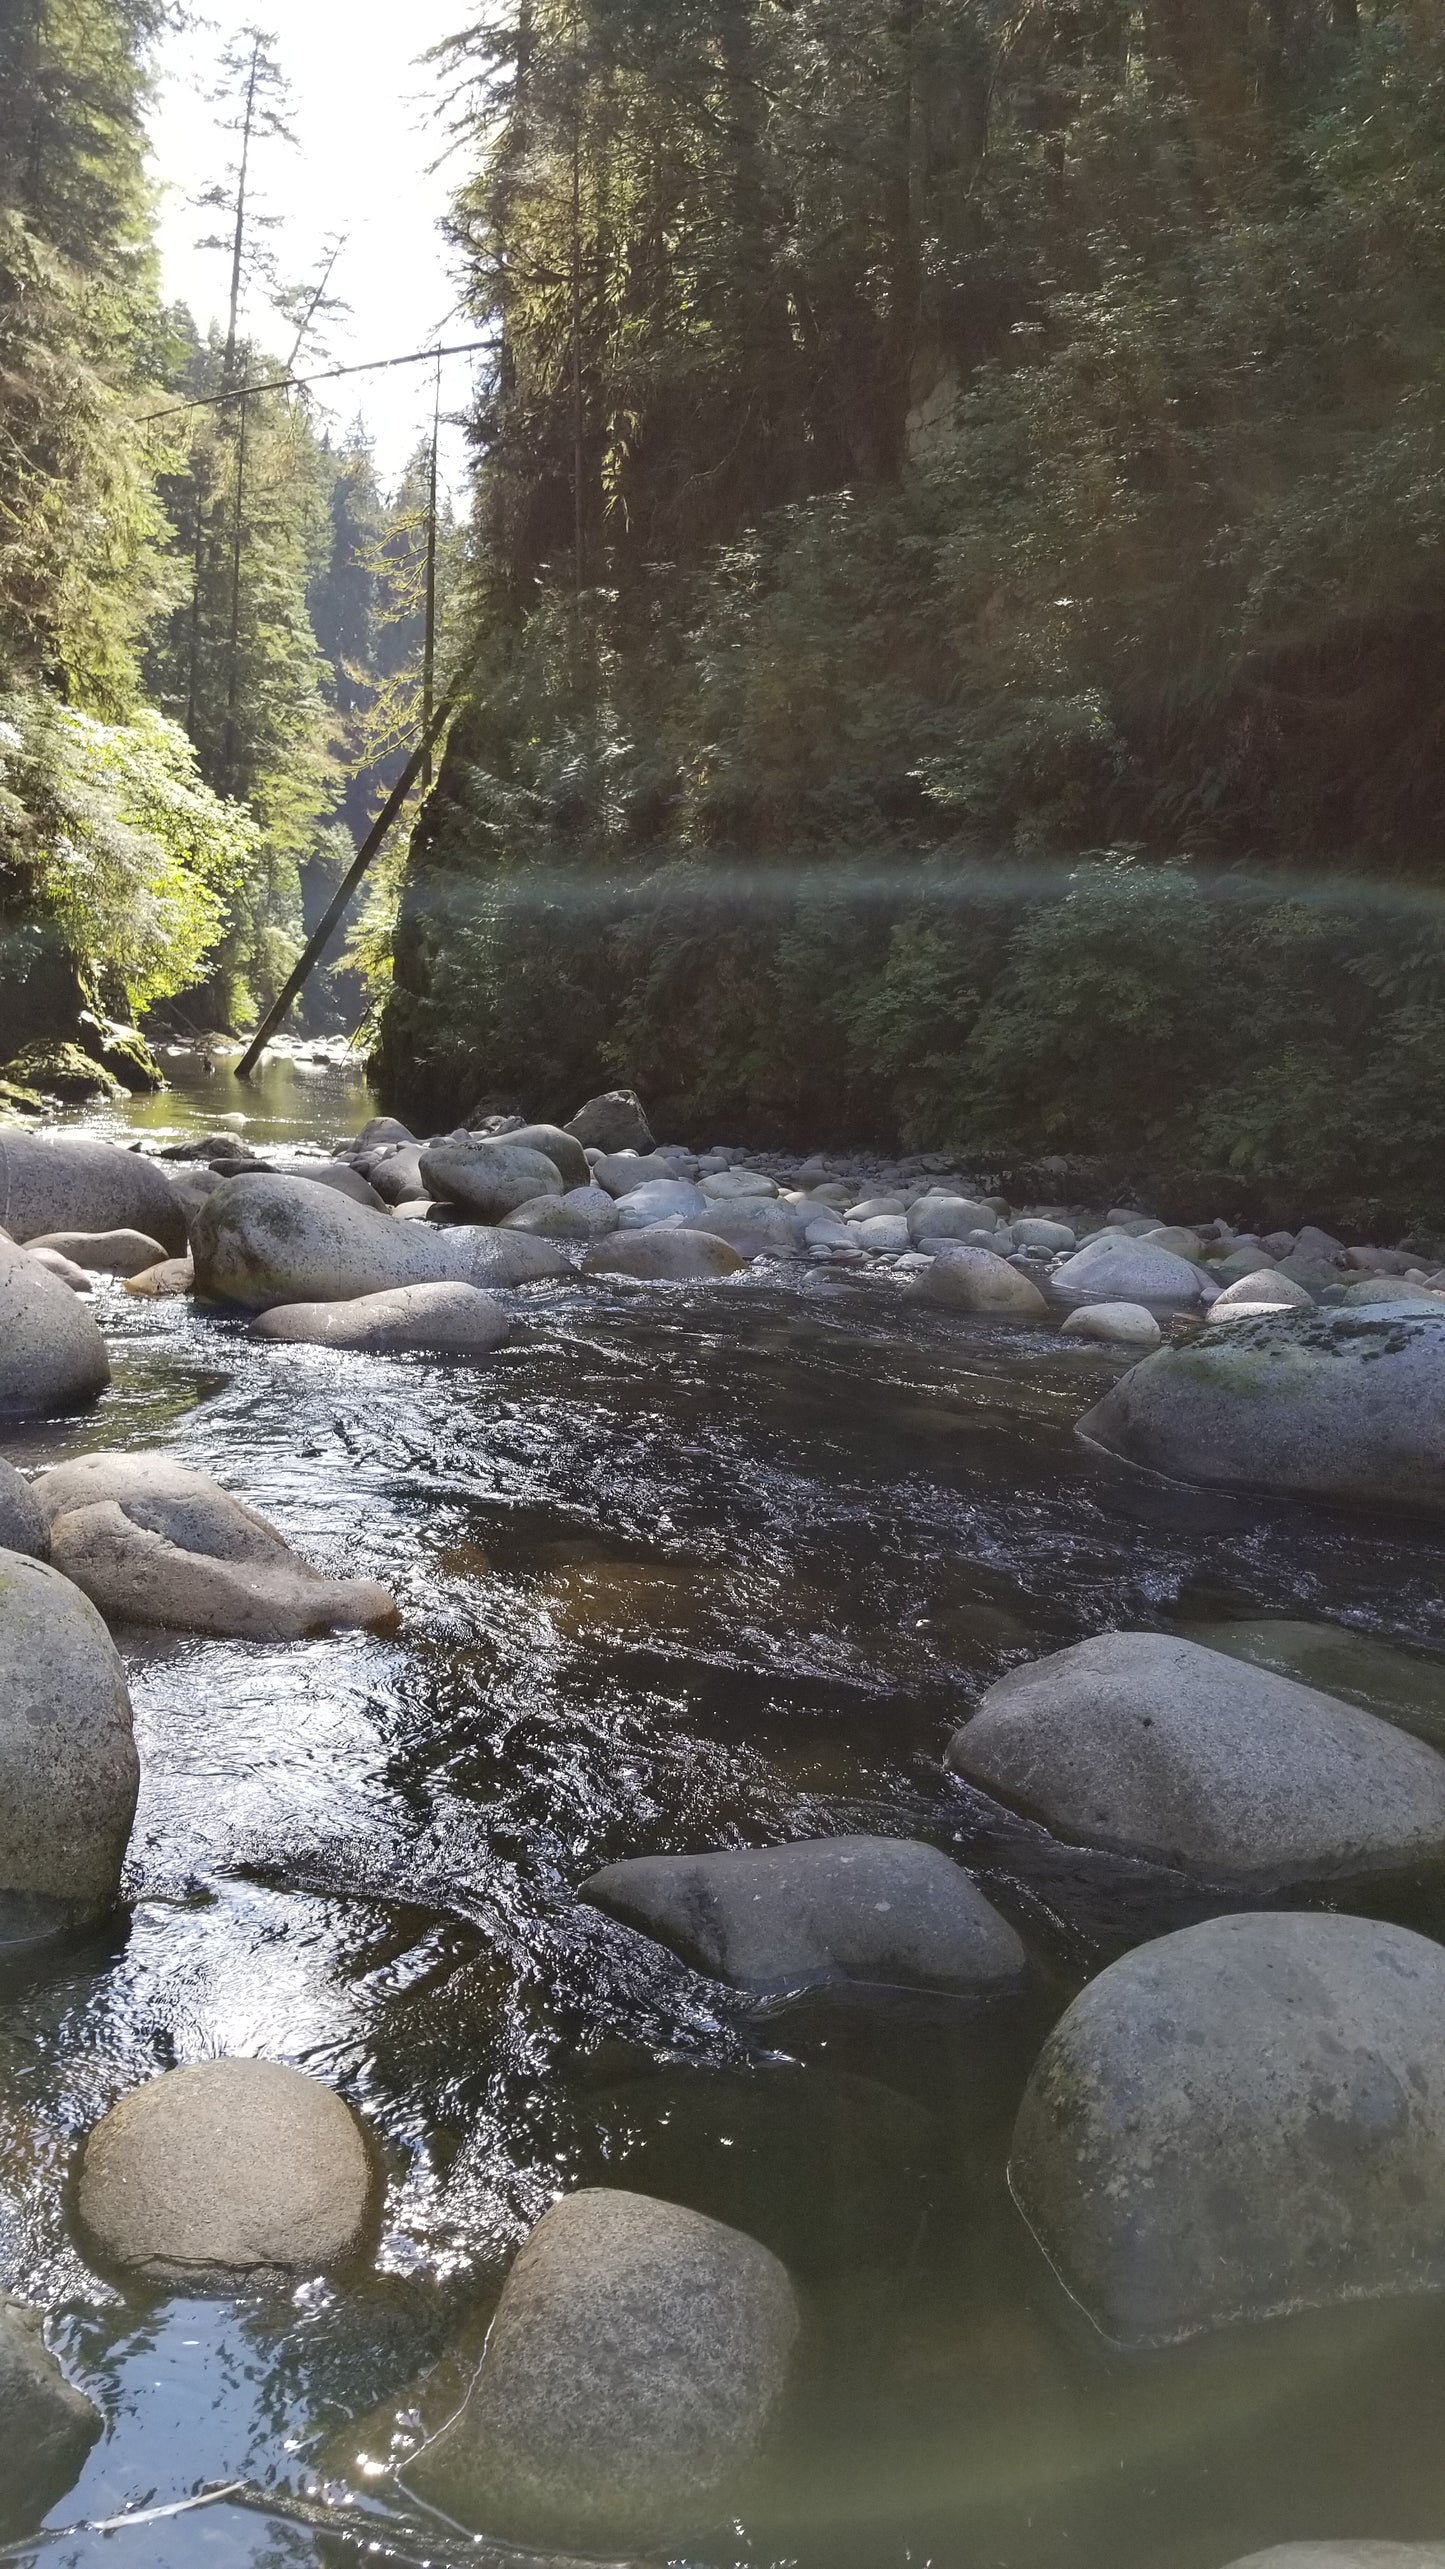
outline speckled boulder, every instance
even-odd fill
[[[128,1692],[119,1656],[94,1606],[58,1571],[29,1556],[3,1550],[0,1560],[0,1908],[80,1918],[102,1915],[116,1899],[138,1791],[139,1771]]]
[[[80,1408],[97,1399],[111,1379],[106,1343],[93,1317],[70,1287],[6,1237],[0,1236],[0,1417],[41,1417]]]
[[[1182,1638],[1156,1633],[1109,1633],[1014,1670],[991,1686],[948,1750],[949,1767],[1069,1840],[1108,1847],[1218,1879],[1261,1882],[1364,1873],[1445,1855],[1445,1758],[1386,1721],[1289,1678]]]
[[[44,1559],[48,1552],[48,1529],[43,1512],[30,1484],[12,1464],[0,1458],[0,1549]]]
[[[361,2129],[346,2103],[318,2080],[286,2067],[252,2059],[213,2059],[166,2073],[125,2095],[87,2136],[81,2162],[77,2204],[83,2228],[104,2262],[142,2280],[190,2292],[233,2289],[257,2275],[305,2275],[328,2269],[354,2256],[365,2243],[376,2196],[376,2172]]]
[[[1215,1328],[1186,1346],[1161,1349],[1125,1375],[1078,1424],[1084,1439],[1133,1463],[1182,1480],[1357,1501],[1435,1513],[1445,1512],[1445,1308],[1437,1316],[1371,1309],[1272,1314]]]
[[[462,2409],[405,2469],[405,2483],[415,2494],[470,2530],[593,2551],[605,2545],[668,2544],[735,2514],[741,2488],[780,2403],[800,2321],[785,2267],[755,2239],[679,2205],[614,2189],[585,2189],[555,2203],[530,2234],[511,2269],[472,2388]]]
[[[1008,2172],[1015,2202],[1070,2292],[1108,2338],[1131,2347],[1168,2346],[1214,2328],[1311,2307],[1445,2290],[1445,1948],[1409,1930],[1357,1916],[1269,1912],[1224,1916],[1147,1943],[1111,1965],[1084,1989],[1046,2040],[1019,2108]]]
[[[463,1282],[489,1290],[571,1273],[566,1253],[552,1242],[481,1226],[437,1227],[370,1212],[331,1192],[280,1176],[248,1175],[231,1180],[209,1197],[195,1218],[193,1236],[197,1290],[206,1299],[257,1310],[293,1302],[338,1301],[425,1282]]]
[[[0,1136],[0,1225],[18,1242],[56,1231],[99,1232],[123,1227],[149,1234],[175,1255],[186,1248],[185,1214],[167,1177],[152,1159],[103,1141],[70,1135],[38,1136],[7,1126]]]
[[[419,1159],[422,1184],[432,1197],[459,1206],[476,1220],[493,1224],[520,1205],[544,1195],[562,1195],[565,1182],[554,1163],[537,1150],[516,1144],[510,1135],[504,1138],[449,1138],[429,1144]]]
[[[746,1266],[748,1260],[726,1241],[707,1232],[668,1227],[616,1233],[593,1244],[581,1263],[584,1276],[628,1277],[638,1281],[690,1282],[734,1274]]]

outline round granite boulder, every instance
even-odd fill
[[[43,1512],[30,1484],[12,1464],[0,1458],[0,1550],[44,1559],[48,1552],[48,1529]]]
[[[516,1143],[511,1136],[495,1139],[467,1135],[431,1142],[421,1154],[419,1165],[422,1184],[434,1199],[455,1204],[477,1220],[493,1224],[521,1205],[545,1195],[561,1196],[565,1183],[556,1165],[539,1151]]]
[[[230,1180],[208,1198],[194,1219],[193,1236],[197,1291],[204,1298],[258,1311],[284,1303],[344,1300],[421,1283],[461,1281],[488,1290],[571,1273],[565,1251],[549,1241],[480,1226],[436,1227],[370,1211],[324,1189],[281,1176],[249,1175]]]
[[[1016,2120],[1008,2177],[1018,2207],[1068,2290],[1107,2338],[1129,2347],[1162,2347],[1235,2322],[1262,2320],[1305,2308],[1445,2290],[1445,1948],[1406,1929],[1355,1916],[1270,1911],[1220,1917],[1138,1947],[1092,1980],[1053,2029],[1035,2065]]]
[[[376,2200],[376,2171],[361,2128],[346,2104],[319,2080],[267,2061],[212,2059],[163,2074],[124,2096],[88,2135],[81,2160],[77,2203],[81,2225],[105,2263],[141,2280],[188,2292],[229,2291],[258,2276],[311,2275],[350,2260],[365,2243]]]
[[[496,1297],[464,1283],[423,1283],[339,1302],[285,1304],[259,1316],[252,1325],[251,1335],[273,1341],[314,1344],[365,1353],[388,1354],[411,1352],[475,1356],[489,1354],[506,1341],[511,1324]]]
[[[910,1297],[964,1313],[1022,1321],[1035,1321],[1047,1317],[1048,1306],[1042,1293],[1030,1278],[992,1250],[929,1239],[934,1252],[929,1268],[917,1271],[906,1290]]]
[[[0,1234],[0,1417],[41,1417],[78,1408],[96,1400],[111,1380],[106,1342],[89,1311],[69,1286],[21,1248]]]
[[[747,1266],[748,1260],[727,1241],[708,1232],[670,1226],[614,1233],[593,1243],[582,1260],[583,1275],[628,1277],[638,1281],[690,1282],[733,1274]]]
[[[72,1135],[38,1136],[7,1126],[0,1135],[0,1224],[16,1242],[59,1231],[94,1233],[127,1227],[149,1235],[174,1255],[186,1249],[185,1214],[167,1177],[152,1159],[107,1142]]]
[[[0,1908],[23,1927],[32,1912],[40,1925],[103,1915],[116,1899],[138,1791],[139,1771],[128,1691],[120,1658],[96,1609],[64,1575],[30,1556],[0,1550]]]
[[[461,2410],[404,2470],[405,2486],[451,2520],[479,2532],[594,2551],[604,2546],[669,2544],[736,2512],[740,2489],[778,2409],[800,2323],[787,2271],[770,2251],[745,2234],[679,2205],[614,2189],[584,2189],[555,2203],[530,2234],[510,2271],[473,2385]]]

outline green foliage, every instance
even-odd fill
[[[36,693],[0,701],[0,882],[57,925],[84,979],[118,1013],[132,1016],[197,981],[225,930],[230,903],[257,863],[259,832],[246,812],[214,795],[202,782],[185,735],[152,709],[142,709],[128,725],[106,724]]]

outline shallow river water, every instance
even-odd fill
[[[0,1971],[0,2283],[59,2312],[52,2339],[109,2426],[50,2525],[68,2529],[235,2480],[229,2502],[120,2532],[61,2531],[2,2555],[62,2568],[177,2569],[440,2557],[446,2546],[390,2517],[355,2458],[417,2433],[413,2386],[451,2348],[477,2346],[516,2242],[557,2191],[601,2179],[677,2198],[741,2224],[782,2253],[806,2295],[810,2333],[788,2426],[740,2521],[688,2558],[809,2569],[1212,2569],[1275,2540],[1445,2534],[1445,2307],[1428,2302],[1270,2325],[1142,2359],[1113,2354],[1064,2299],[1011,2204],[1003,2171],[1012,2112],[1042,2031],[1083,1979],[1132,1942],[1237,1903],[1145,1866],[1062,1848],[942,1771],[949,1733],[995,1674],[1099,1629],[1272,1613],[1333,1619],[1410,1644],[1445,1695],[1442,1547],[1414,1526],[1150,1486],[1076,1444],[1072,1424],[1118,1368],[1070,1340],[925,1313],[881,1275],[863,1283],[778,1271],[707,1289],[530,1288],[511,1345],[482,1368],[253,1343],[239,1325],[96,1280],[116,1381],[94,1413],[3,1439],[24,1466],[105,1444],[162,1448],[224,1480],[321,1566],[387,1580],[403,1602],[402,1633],[274,1645],[122,1634],[145,1772],[121,1924]],[[369,2280],[227,2301],[119,2294],[80,2261],[66,2219],[76,2141],[118,2094],[162,2068],[221,2052],[261,2053],[319,2072],[369,2117],[390,2168],[384,2244]],[[1037,1969],[1027,1997],[974,2005],[897,1993],[752,2005],[575,1901],[576,1883],[613,1857],[856,1829],[920,1835],[965,1858],[1028,1941]],[[135,1107],[133,1125],[201,1130],[240,1099],[261,1144],[353,1130],[372,1109],[358,1079],[280,1064],[250,1093],[223,1076]],[[307,2524],[285,2510],[347,2464],[349,2514],[378,2509],[369,2537]],[[1442,1886],[1422,1877],[1373,1905],[1445,1934]]]

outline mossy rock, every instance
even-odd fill
[[[79,1041],[84,1050],[131,1093],[157,1092],[166,1086],[163,1073],[147,1041],[136,1028],[120,1024],[92,1010],[83,1011],[78,1022]]]
[[[0,1120],[11,1118],[41,1117],[47,1112],[47,1101],[33,1089],[0,1076]]]
[[[0,1075],[8,1085],[18,1085],[21,1090],[71,1102],[104,1099],[115,1103],[124,1099],[128,1092],[114,1073],[71,1041],[35,1044],[3,1065]]]

